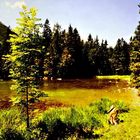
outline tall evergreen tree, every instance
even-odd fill
[[[115,70],[114,72],[115,68],[113,64],[115,63],[113,63],[114,59],[113,58],[114,48],[110,47],[108,49],[108,58],[109,62],[110,70],[108,74],[108,75],[112,75],[115,74]]]
[[[103,41],[103,39],[100,48],[99,46],[98,55],[98,63],[97,61],[98,67],[98,75],[109,75],[111,68],[109,62],[109,56],[107,46],[108,45],[107,40]]]
[[[59,63],[58,68],[58,77],[60,77],[65,78],[67,74],[67,68],[69,64],[70,57],[68,56],[70,56],[69,53],[68,49],[67,48],[67,34],[65,30],[64,29],[61,33],[61,48],[62,50]]]
[[[47,65],[49,62],[48,63],[49,59],[48,52],[51,44],[52,32],[50,26],[49,21],[47,18],[43,26],[43,38],[42,43],[43,47],[41,51],[40,62],[40,74],[43,79],[44,76],[48,76],[48,65]]]
[[[135,35],[132,40],[130,44],[131,46],[131,61],[130,65],[131,73],[131,84],[132,86],[138,88],[139,90],[140,86],[140,22],[139,20],[139,24],[136,29],[135,34]],[[140,5],[139,3],[139,7],[140,9]],[[140,14],[140,11],[139,12]]]
[[[8,41],[10,37],[11,32],[12,33],[10,29],[10,27],[8,27],[6,31],[6,33],[5,37],[3,41],[3,43],[1,43],[0,52],[0,60],[1,58],[0,63],[0,78],[4,80],[9,80],[9,73],[10,63],[5,60],[4,56],[10,53],[10,47],[11,47],[9,42]]]
[[[88,55],[89,60],[91,67],[90,65],[91,69],[90,67],[91,71],[93,77],[94,76],[98,74],[99,66],[99,61],[101,61],[99,57],[100,53],[100,46],[98,38],[98,35],[94,41],[93,40],[92,38],[90,41],[90,37],[88,40],[89,44],[88,42],[89,46],[89,50]]]
[[[91,72],[90,67],[91,69],[90,65],[89,56],[89,52],[90,46],[91,46],[93,42],[93,38],[92,38],[91,34],[89,34],[88,39],[85,43],[83,41],[82,46],[82,66],[83,64],[81,71],[82,69],[83,76],[84,78],[88,78],[91,77]]]
[[[66,43],[65,54],[66,58],[65,56],[66,60],[65,58],[66,61],[64,62],[67,62],[67,66],[65,67],[66,73],[66,77],[69,78],[76,78],[81,76],[82,75],[80,70],[81,68],[81,61],[80,61],[82,57],[82,53],[81,42],[80,36],[77,29],[75,28],[74,30],[71,25],[68,28],[68,32],[66,36]]]
[[[49,48],[48,49],[48,54],[49,52],[48,56],[49,60],[48,58],[48,77],[58,78],[57,77],[58,73],[58,69],[60,61],[61,53],[62,55],[61,40],[61,26],[59,24],[55,24],[53,30],[52,38],[51,40],[51,44]]]
[[[82,52],[81,39],[77,29],[75,28],[73,32],[73,36],[74,46],[73,59],[74,59],[73,68],[73,72],[75,73],[75,77],[80,77],[84,74],[82,74],[82,69],[81,71],[82,67],[82,62],[83,64],[82,59]]]
[[[15,80],[13,87],[13,88],[20,96],[20,98],[19,103],[25,107],[26,119],[27,124],[27,128],[29,128],[30,124],[30,119],[29,106],[36,101],[38,101],[38,98],[44,93],[39,90],[40,75],[39,70],[40,53],[42,48],[42,46],[40,46],[42,40],[40,37],[40,24],[38,24],[39,19],[37,18],[36,17],[37,12],[35,8],[31,8],[29,11],[26,6],[23,6],[23,10],[24,11],[20,12],[20,17],[21,16],[17,21],[18,26],[13,31],[17,34],[11,35],[10,42],[12,46],[11,47],[11,54],[7,56],[8,60],[12,62],[11,73],[12,78]]]
[[[112,60],[112,64],[114,68],[114,74],[125,75],[129,74],[129,68],[130,58],[129,51],[130,53],[130,48],[129,46],[123,38],[122,39],[118,39],[118,40],[114,49],[113,57]]]
[[[65,62],[66,66],[65,64],[65,70],[66,74],[65,72],[65,78],[74,78],[75,72],[73,70],[73,65],[75,60],[74,59],[74,53],[75,49],[74,46],[73,33],[73,29],[71,25],[68,27],[68,31],[66,37],[66,48],[64,48],[63,55],[66,61]]]

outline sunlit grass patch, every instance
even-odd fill
[[[103,128],[104,129],[100,129],[101,131],[99,132],[105,134],[99,139],[104,140],[125,140],[123,139],[128,140],[139,140],[140,138],[140,125],[139,121],[140,115],[140,108],[136,107],[138,108],[134,108],[129,111],[129,113],[123,113],[119,115],[119,119],[123,120],[123,122],[117,125]]]
[[[130,75],[109,75],[107,76],[96,76],[97,79],[108,79],[121,80],[127,80],[129,83],[130,79]]]
[[[22,130],[26,128],[25,121],[22,120],[24,120],[22,116],[21,117],[21,112],[16,108],[9,108],[11,109],[0,110],[0,132],[6,129],[11,128],[17,130],[15,129],[21,130],[22,128]]]
[[[112,104],[113,104],[120,110],[122,110],[122,112],[128,111],[129,109],[123,102],[119,101],[117,101],[115,102],[107,98],[102,98],[101,100],[97,101],[94,102],[89,105],[82,107],[75,106],[71,107],[61,108],[49,108],[51,109],[45,111],[40,119],[40,121],[46,124],[47,127],[48,125],[48,133],[49,137],[54,138],[54,136],[61,138],[65,135],[65,138],[72,137],[77,136],[75,137],[79,139],[82,138],[90,138],[99,137],[103,134],[101,132],[105,129],[109,128],[107,113],[107,112]]]
[[[140,126],[139,122],[140,114],[140,108],[132,107],[134,108],[129,108],[124,102],[120,101],[114,101],[107,98],[102,98],[102,99],[95,101],[93,101],[90,105],[82,106],[73,106],[58,108],[50,108],[44,112],[41,113],[34,117],[31,122],[31,129],[30,133],[26,132],[25,127],[25,123],[21,118],[20,114],[21,115],[19,110],[12,109],[8,110],[1,110],[0,113],[0,125],[2,126],[0,130],[3,130],[0,135],[1,137],[1,134],[5,136],[10,134],[14,135],[17,137],[21,136],[32,137],[33,139],[46,138],[56,138],[73,139],[71,138],[80,139],[92,139],[96,138],[104,140],[109,139],[109,140],[113,140],[113,139],[117,140],[125,138],[129,140],[129,138],[132,139],[138,139],[140,135],[140,129],[139,131]],[[114,126],[108,124],[108,116],[107,112],[110,107],[112,104],[116,107],[121,111],[119,114],[119,120],[121,120],[119,124]]]

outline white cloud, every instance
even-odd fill
[[[23,1],[17,1],[13,3],[8,1],[5,2],[5,5],[8,7],[13,9],[18,8],[22,8],[23,5],[26,5],[25,1],[21,0]]]

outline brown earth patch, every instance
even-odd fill
[[[11,108],[12,104],[12,101],[11,103],[10,98],[6,97],[2,99],[0,99],[0,109],[6,109]]]

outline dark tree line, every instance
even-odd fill
[[[98,36],[94,39],[90,33],[87,40],[88,41],[83,41],[80,36],[77,29],[72,27],[71,24],[66,32],[66,30],[62,30],[59,24],[54,25],[53,31],[50,27],[49,20],[47,19],[42,27],[43,31],[39,33],[38,41],[37,41],[41,48],[40,59],[38,63],[39,67],[40,79],[43,79],[44,77],[53,78],[59,78],[57,77],[66,78],[90,78],[97,75],[126,75],[130,74],[129,66],[130,60],[130,46],[123,38],[117,40],[115,47],[108,47],[107,40],[99,41]],[[7,31],[7,37],[5,38],[5,42],[0,44],[0,79],[8,79],[9,73],[9,68],[10,64],[8,64],[2,59],[4,55],[10,53],[10,45],[7,40],[9,37],[10,32]]]
[[[130,62],[131,76],[131,86],[135,87],[135,88],[139,89],[139,96],[140,94],[140,20],[137,27],[138,28],[136,28],[134,37],[132,38],[131,39],[130,46],[131,44],[131,51],[130,55],[131,54],[130,56],[131,60],[130,58],[131,64]],[[140,2],[139,4],[139,15],[140,13]]]
[[[10,54],[10,50],[11,46],[9,42],[7,41],[10,39],[10,35],[12,32],[9,27],[7,28],[6,29],[5,36],[3,40],[0,40],[0,79],[8,80],[9,78],[9,70],[10,66],[9,62],[8,62],[4,59],[4,55]]]
[[[54,25],[52,32],[48,21],[47,19],[44,25],[43,35],[44,39],[44,46],[45,50],[44,53],[41,58],[44,57],[44,66],[42,67],[43,76],[50,78],[52,77],[55,78],[61,77],[62,78],[90,78],[97,75],[114,75],[116,74],[121,75],[125,75],[130,74],[129,66],[130,60],[130,47],[128,43],[122,38],[118,40],[115,47],[114,48],[108,47],[108,45],[107,40],[103,40],[100,42],[98,38],[98,36],[94,39],[93,40],[91,33],[88,37],[87,41],[83,41],[80,36],[77,29],[72,27],[71,25],[69,26],[67,32],[66,30],[62,30],[60,25],[58,24]]]

